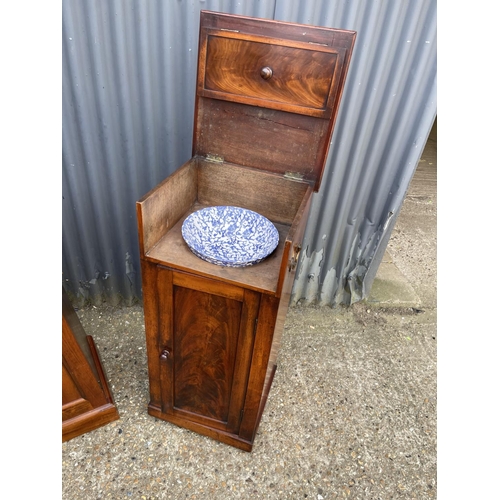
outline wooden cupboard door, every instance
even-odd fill
[[[160,266],[158,272],[158,291],[160,315],[158,353],[160,360],[160,376],[162,411],[168,414],[232,433],[237,433],[242,417],[260,298],[260,294],[235,286],[220,283],[213,280],[167,269]]]

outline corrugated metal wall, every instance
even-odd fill
[[[367,294],[436,114],[436,1],[319,0],[233,1],[158,0],[63,0],[63,213],[63,284],[75,302],[131,303],[142,297],[135,211],[135,202],[191,156],[199,19],[200,9],[356,30],[358,35],[321,189],[314,199],[307,229],[293,298],[324,303],[352,303]]]
[[[289,0],[278,2],[275,19],[357,30],[358,35],[332,143],[329,159],[319,194],[314,199],[306,231],[304,245],[293,295],[294,302],[304,297],[306,302],[318,302],[322,304],[351,303],[367,296],[408,187],[436,115],[436,44],[436,1],[361,1]]]

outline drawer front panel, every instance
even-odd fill
[[[222,99],[270,108],[323,117],[329,116],[336,75],[338,56],[336,49],[312,44],[278,40],[271,40],[264,37],[247,37],[230,33],[218,34],[207,34],[206,42],[202,48],[205,58],[204,73],[199,84],[199,93],[204,96]]]

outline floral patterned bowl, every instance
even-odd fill
[[[276,228],[268,219],[253,211],[233,206],[214,206],[199,210],[189,215],[182,224],[182,236],[191,251],[201,259],[217,265],[231,267],[243,267],[252,265],[260,262],[273,252],[279,243],[279,234]]]

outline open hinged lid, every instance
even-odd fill
[[[353,48],[356,32],[202,11],[200,19],[200,31],[193,155],[273,172],[305,180],[319,189],[335,120]]]

